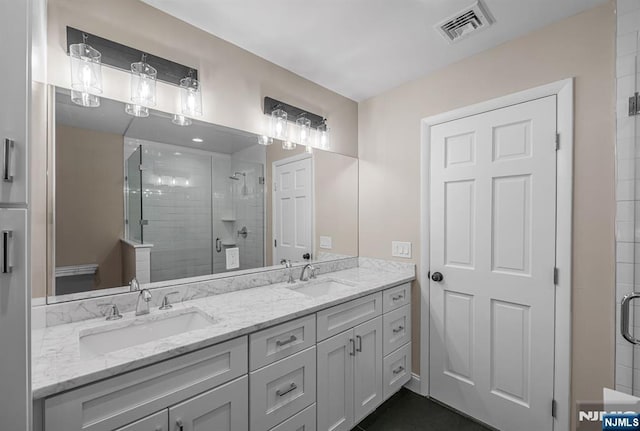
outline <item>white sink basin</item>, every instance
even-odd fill
[[[166,312],[156,312],[143,317],[132,320],[110,323],[81,331],[79,343],[81,356],[87,358],[92,358],[109,353],[188,332],[209,327],[215,321],[199,310],[193,308]]]
[[[312,281],[289,287],[292,290],[313,297],[319,297],[342,293],[347,289],[351,288],[354,286],[333,280],[320,280],[318,281]]]

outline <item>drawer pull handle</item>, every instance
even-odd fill
[[[2,180],[5,182],[13,182],[13,175],[11,172],[12,169],[11,164],[11,158],[13,149],[15,145],[14,141],[5,137],[4,143],[3,154],[4,161],[3,162],[3,167]]]
[[[404,367],[403,366],[399,366],[397,369],[393,370],[393,374],[395,375],[399,374],[404,371]]]
[[[392,299],[394,302],[399,300],[402,299],[403,299],[404,295],[402,294],[398,294],[400,295],[397,295],[393,297],[392,298]]]
[[[12,264],[10,255],[11,253],[11,241],[14,233],[10,230],[2,230],[2,258],[0,272],[3,274],[8,274],[12,272]]]
[[[350,338],[349,340],[350,346],[351,344],[351,349],[350,356],[355,356],[355,343],[354,339]]]
[[[362,337],[358,335],[357,337],[356,335],[357,343],[358,347],[356,348],[356,352],[362,352]]]
[[[284,341],[278,340],[276,342],[276,346],[281,347],[286,345],[292,343],[297,340],[297,337],[295,335],[291,335],[290,338]]]
[[[178,431],[182,431],[184,430],[183,421],[181,419],[177,419],[176,422],[177,429]]]
[[[281,397],[297,389],[297,385],[295,383],[291,383],[288,388],[284,390],[280,390],[280,389],[276,391],[276,395],[280,397]]]
[[[393,329],[393,333],[396,334],[402,332],[404,330],[404,326],[400,326],[397,328]]]

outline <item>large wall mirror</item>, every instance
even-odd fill
[[[48,163],[51,171],[49,175],[48,274],[47,294],[52,302],[126,291],[133,277],[141,283],[155,283],[278,265],[281,259],[295,261],[333,259],[358,255],[357,218],[358,162],[355,158],[315,149],[310,154],[302,147],[285,151],[278,141],[267,147],[259,145],[255,134],[195,120],[188,127],[174,124],[173,115],[153,110],[144,118],[127,115],[124,103],[103,98],[98,108],[85,108],[71,103],[68,89],[56,88],[49,92],[53,96]]]

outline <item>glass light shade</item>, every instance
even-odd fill
[[[282,146],[283,150],[294,150],[296,147],[296,143],[286,140],[282,142]]]
[[[144,118],[149,116],[149,109],[146,107],[138,105],[132,104],[126,104],[125,108],[125,112],[130,115],[137,117],[139,117]]]
[[[189,126],[192,124],[192,120],[189,118],[183,115],[178,114],[174,114],[172,121],[173,124],[180,126]]]
[[[71,90],[71,99],[73,103],[86,107],[100,107],[100,98],[93,94],[86,92],[82,92],[74,90]]]
[[[267,146],[273,144],[273,138],[270,137],[265,135],[259,135],[258,138],[258,144],[265,146]]]
[[[202,116],[202,100],[201,87],[199,81],[191,77],[187,77],[180,80],[181,104],[182,114],[194,117]]]
[[[301,145],[309,145],[310,141],[311,133],[311,121],[305,117],[301,117],[296,120],[297,134],[297,143]]]
[[[156,84],[157,70],[145,62],[131,63],[131,101],[136,105],[151,107],[156,106]]]
[[[95,107],[100,105],[99,98],[94,95],[102,93],[101,56],[101,52],[84,43],[70,45],[69,50],[71,69],[72,102],[84,106]]]
[[[330,129],[325,125],[323,125],[318,128],[316,136],[316,147],[324,150],[328,150],[330,145]]]
[[[311,154],[313,153],[313,147],[310,145],[306,145],[305,150],[306,153]]]
[[[288,137],[288,133],[287,114],[284,110],[280,109],[275,109],[271,114],[270,135],[274,138],[286,141]]]
[[[71,65],[71,86],[73,90],[98,94],[102,94],[101,57],[101,53],[85,43],[71,44],[69,48]]]

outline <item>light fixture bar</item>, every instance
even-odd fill
[[[269,97],[265,97],[264,100],[263,110],[264,114],[269,115],[275,110],[279,109],[283,110],[287,113],[287,117],[294,122],[298,118],[303,116],[311,121],[310,127],[316,129],[325,123],[325,118],[319,115],[306,111],[302,109],[277,100]]]
[[[198,77],[198,72],[196,68],[180,64],[167,59],[149,54],[145,51],[138,50],[86,32],[71,27],[67,27],[67,53],[69,53],[69,46],[73,44],[83,43],[83,35],[87,36],[88,43],[95,49],[101,53],[101,61],[103,65],[107,65],[127,72],[131,72],[131,64],[139,62],[143,54],[146,54],[146,62],[154,67],[157,71],[157,80],[167,83],[179,86],[180,80],[187,76],[191,76],[196,80]]]

